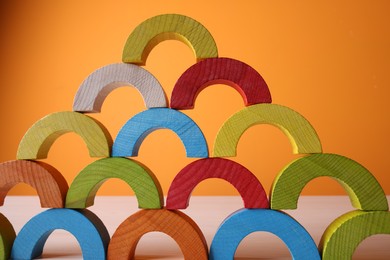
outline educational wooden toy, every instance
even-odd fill
[[[156,78],[149,72],[141,67],[131,64],[112,64],[102,67],[94,72],[85,79],[79,88],[74,99],[73,110],[81,112],[100,112],[103,103],[108,94],[116,88],[124,86],[133,86],[140,92],[144,100],[145,106],[148,108],[161,107],[168,107],[166,96],[162,87]]]
[[[85,142],[89,151],[90,157],[106,157],[110,156],[110,149],[112,142],[109,132],[97,120],[77,112],[64,111],[66,112],[59,112],[48,115],[36,122],[26,133],[20,143],[17,154],[17,159],[28,159],[26,160],[42,159],[46,158],[50,148],[54,141],[60,136],[68,132],[74,132],[81,136]]]
[[[275,179],[271,190],[270,199],[271,209],[293,209],[297,208],[297,204],[298,198],[305,185],[314,178],[326,176],[335,179],[344,187],[350,198],[353,206],[359,209],[366,210],[388,210],[388,204],[385,193],[380,185],[373,175],[363,166],[352,160],[343,156],[335,154],[313,154],[296,160],[283,169]]]
[[[386,234],[390,235],[390,211],[363,211],[357,210],[355,211],[349,212],[339,217],[331,223],[324,233],[319,244],[319,248],[322,253],[322,260],[347,260],[352,259],[352,255],[359,244],[367,237],[378,234]]]
[[[251,233],[259,231],[263,231],[271,233],[280,238],[286,245],[291,253],[292,259],[301,260],[307,259],[308,260],[320,260],[320,256],[315,243],[311,237],[303,227],[294,219],[285,213],[268,209],[243,209],[234,213],[225,219],[217,231],[210,247],[210,260],[221,260],[234,259],[235,252],[239,244],[245,237]]]
[[[117,229],[113,235],[108,248],[108,259],[116,260],[117,259],[134,259],[134,255],[137,244],[140,238],[146,233],[155,231],[162,232],[172,237],[180,247],[185,259],[208,260],[208,250],[206,241],[202,232],[195,222],[187,215],[179,211],[163,209],[158,210],[142,210],[132,215],[123,222]]]
[[[0,259],[9,259],[9,258],[14,240],[16,236],[15,230],[14,229],[12,225],[9,221],[4,215],[0,213]]]
[[[64,209],[50,209],[37,215],[27,222],[17,236],[14,242],[11,254],[11,259],[31,259],[41,256],[45,242],[54,230],[62,229],[71,233],[77,240],[81,248],[84,259],[100,259],[104,260],[106,256],[107,248],[110,238],[109,233],[99,218],[90,211],[85,210]]]
[[[243,166],[236,162],[227,159],[219,158],[207,158],[205,159],[201,159],[189,164],[178,173],[172,182],[167,195],[167,209],[184,209],[188,207],[191,194],[194,188],[202,181],[209,178],[217,178],[225,180],[232,184],[237,189],[243,200],[245,208],[269,208],[268,198],[263,187],[255,175]]]
[[[153,17],[143,22],[129,35],[123,51],[122,64],[112,64],[104,66],[90,74],[81,84],[75,96],[72,112],[59,112],[50,114],[36,122],[25,134],[19,145],[16,161],[0,163],[0,207],[9,189],[21,182],[27,183],[36,189],[42,206],[51,208],[28,221],[16,237],[14,229],[6,217],[0,214],[0,259],[32,259],[41,255],[45,242],[55,229],[64,229],[74,235],[79,242],[84,259],[133,259],[138,242],[144,234],[155,231],[162,232],[172,237],[180,247],[185,259],[234,259],[235,252],[242,239],[253,232],[262,231],[269,232],[280,238],[287,245],[293,259],[320,260],[320,253],[309,233],[293,218],[277,209],[296,209],[299,195],[306,184],[314,178],[325,176],[336,179],[347,191],[353,205],[360,210],[350,212],[336,219],[326,230],[319,246],[323,260],[351,259],[356,246],[368,236],[378,234],[390,234],[390,214],[385,193],[373,175],[359,163],[340,155],[322,153],[322,146],[314,128],[301,114],[285,106],[273,104],[268,86],[260,74],[246,63],[230,58],[218,58],[217,48],[214,39],[205,27],[191,18],[177,14],[166,14]],[[220,157],[235,156],[239,139],[248,128],[257,124],[270,124],[282,130],[291,141],[293,152],[304,155],[286,166],[274,180],[269,200],[258,178],[240,163]],[[178,210],[187,208],[192,191],[199,183],[208,178],[217,178],[227,181],[237,189],[243,200],[245,208],[234,213],[222,223],[212,241],[209,256],[207,243],[201,229],[189,216]],[[164,208],[163,192],[157,177],[142,163],[125,157],[137,156],[141,144],[148,134],[160,128],[169,129],[176,133],[184,145],[187,157],[202,158],[187,165],[177,174],[170,186],[167,196],[167,208]],[[246,107],[234,114],[223,124],[216,137],[213,149],[213,158],[209,158],[208,145],[200,128],[189,116],[175,109],[192,109],[198,94],[205,88],[214,84],[226,84],[236,89],[242,95]],[[139,66],[145,64],[149,52],[160,42],[172,39],[180,40],[193,49],[198,62],[183,73],[174,87],[169,108],[163,88],[154,76]],[[85,209],[93,204],[96,193],[104,182],[111,178],[118,178],[128,184],[134,191],[140,210],[123,221],[116,230],[111,239],[103,223],[91,212]],[[103,102],[110,92],[121,86],[131,86],[137,88],[144,100],[147,109],[130,118],[117,135],[114,144],[106,128],[96,120],[82,113],[100,112]],[[91,157],[105,157],[89,164],[76,176],[69,187],[63,176],[49,164],[33,160],[46,158],[51,145],[58,137],[67,132],[75,132],[85,141]]]
[[[164,204],[162,190],[160,185],[157,179],[152,172],[133,160],[125,158],[105,158],[96,161],[84,168],[75,178],[69,188],[66,199],[66,208],[85,208],[93,205],[96,193],[103,183],[110,178],[116,178],[124,181],[133,189],[139,204],[139,208],[157,209],[162,208]]]
[[[5,197],[11,188],[20,183],[25,183],[31,186],[36,190],[40,200],[41,207],[48,208],[63,208],[65,203],[65,197],[68,189],[68,185],[62,174],[56,169],[47,163],[22,160],[16,160],[5,162],[0,164],[0,206],[3,205]]]
[[[241,136],[249,127],[258,124],[268,124],[276,126],[284,132],[288,137],[293,147],[293,151],[295,154],[314,153],[321,153],[322,151],[321,144],[316,132],[309,122],[301,115],[292,109],[280,105],[270,104],[257,104],[245,108],[236,113],[226,121],[220,129],[214,142],[213,153],[213,157],[229,157],[236,156],[236,147]]]
[[[197,157],[201,158],[208,157],[208,149],[206,141],[200,129],[192,119],[183,113],[169,108],[154,108],[139,113],[127,121],[127,122],[120,130],[114,142],[112,150],[112,156],[117,157],[138,156],[138,151],[142,142],[148,134],[156,130],[163,128],[169,129],[175,132],[179,137],[185,147],[187,157]]]
[[[145,65],[147,57],[152,49],[159,43],[165,40],[175,39],[184,43],[192,49],[198,61],[203,59],[217,57],[218,53],[216,44],[210,32],[201,24],[197,21],[189,17],[177,14],[163,14],[151,18],[145,21],[135,28],[129,36],[123,50],[122,61],[126,63],[133,63],[141,65]]]
[[[246,106],[261,103],[271,103],[272,101],[270,92],[266,83],[259,73],[254,69],[248,65],[238,60],[227,58],[209,58],[195,64],[185,71],[180,77],[176,83],[172,92],[170,106],[174,109],[193,109],[197,95],[205,88],[214,84],[225,84],[234,88],[242,95]]]

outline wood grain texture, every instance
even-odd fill
[[[216,44],[210,32],[201,24],[197,21],[189,17],[177,14],[163,14],[147,19],[135,28],[128,38],[123,50],[122,61],[126,63],[136,63],[134,64],[144,65],[151,50],[159,43],[166,40],[178,40],[184,43],[192,49],[198,61],[206,58],[217,57],[218,53]]]
[[[85,208],[93,205],[96,193],[103,183],[110,178],[116,178],[125,181],[133,190],[138,200],[139,208],[154,209],[162,208],[164,204],[162,189],[157,179],[151,171],[141,164],[133,160],[125,158],[105,158],[96,161],[85,167],[75,178],[71,184],[66,197],[66,208]]]
[[[16,235],[15,231],[12,225],[9,221],[4,215],[0,213],[0,259],[4,260],[5,259],[9,259],[9,257],[11,253],[12,246],[15,239]]]
[[[200,229],[192,219],[180,211],[172,211],[165,209],[161,209],[159,210],[142,210],[132,215],[123,222],[117,229],[113,235],[108,248],[108,255],[107,259],[134,259],[135,250],[138,242],[143,235],[150,232],[162,232],[172,237],[180,247],[185,259],[191,259],[208,260],[208,249],[205,238]]]
[[[293,209],[297,208],[298,199],[301,192],[308,182],[318,177],[331,177],[340,183],[344,188],[348,194],[354,207],[364,210],[388,210],[388,204],[385,193],[380,185],[373,175],[364,167],[355,161],[343,156],[335,154],[313,154],[293,161],[282,170],[275,179],[272,186],[270,198],[271,209]]]
[[[76,94],[73,105],[73,110],[81,112],[91,112],[93,113],[100,112],[103,103],[105,99],[114,89],[125,86],[131,86],[136,88],[140,93],[147,108],[160,107],[168,107],[166,96],[162,87],[156,78],[149,72],[143,68],[132,64],[110,64],[95,71],[86,78],[80,86]]]
[[[278,211],[267,209],[241,209],[226,218],[218,229],[213,239],[210,249],[209,260],[222,260],[233,259],[238,246],[243,239],[248,235],[254,232],[262,231],[272,233],[281,239],[286,245],[291,253],[292,259],[312,260],[321,259],[316,245],[309,233],[294,219],[288,215]]]
[[[44,245],[51,233],[56,230],[61,229],[68,231],[76,238],[80,246],[83,255],[83,259],[106,259],[106,254],[108,245],[110,238],[109,233],[99,218],[90,211],[86,210],[58,209],[50,209],[35,216],[25,224],[15,239],[11,254],[11,259],[31,259],[39,257],[42,253]]]
[[[180,76],[173,89],[171,97],[170,107],[174,109],[190,109],[194,108],[195,101],[199,93],[205,88],[214,84],[225,84],[237,90],[241,95],[246,106],[261,103],[271,103],[272,101],[271,95],[268,86],[262,77],[255,69],[241,61],[229,58],[209,58],[195,64],[188,69]]]
[[[207,158],[205,159],[201,159],[191,163],[182,169],[176,176],[170,186],[167,197],[167,209],[184,209],[188,207],[191,194],[195,187],[204,180],[211,178],[217,178],[225,180],[232,184],[239,192],[243,200],[245,208],[269,208],[269,202],[265,190],[255,175],[239,163],[227,159],[219,158]]]
[[[40,200],[41,206],[45,208],[64,208],[66,194],[68,190],[68,185],[64,177],[58,170],[46,163],[21,160],[15,160],[13,161],[8,161],[0,164],[0,205],[4,205],[4,200],[9,190],[19,183],[25,183],[31,186],[36,190]]]
[[[31,160],[47,158],[47,155],[51,146],[58,137],[69,132],[73,132],[77,134],[85,141],[91,157],[109,157],[112,140],[110,134],[100,122],[92,118],[77,112],[64,111],[50,114],[39,120],[30,127],[20,142],[17,153],[17,159],[24,159]]]
[[[204,136],[200,129],[192,119],[183,113],[169,108],[155,108],[140,112],[130,119],[120,130],[114,142],[112,150],[112,157],[124,157],[137,156],[141,144],[148,134],[156,130],[164,128],[174,131],[179,137],[185,147],[187,157],[198,157],[203,158],[208,157],[208,147]]]
[[[321,250],[323,260],[347,260],[351,259],[355,250],[362,241],[368,237],[373,235],[382,234],[390,235],[390,212],[386,211],[363,211],[357,210],[346,213],[335,220],[328,226],[321,239],[319,246],[320,252]]]
[[[269,124],[277,127],[285,133],[289,139],[293,147],[293,154],[317,153],[321,153],[322,149],[320,141],[316,132],[309,122],[301,115],[290,108],[274,104],[257,104],[245,108],[236,113],[225,122],[217,134],[214,144],[213,153],[213,157],[229,157],[236,156],[236,150],[238,142],[243,133],[249,128],[254,125],[261,124]]]

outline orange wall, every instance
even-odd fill
[[[390,5],[388,1],[337,1],[322,3],[315,1],[175,1],[171,0],[135,1],[117,1],[113,4],[106,1],[42,1],[1,1],[0,94],[0,161],[13,160],[20,140],[27,129],[40,118],[53,112],[71,110],[74,96],[81,82],[93,71],[107,64],[121,62],[122,49],[128,36],[137,25],[146,19],[161,13],[180,13],[196,19],[208,29],[216,40],[221,57],[230,57],[243,61],[258,70],[269,85],[274,103],[288,106],[305,116],[318,132],[325,152],[341,154],[357,161],[369,169],[384,187],[386,193],[390,195],[390,177],[388,165],[390,141],[389,106],[390,88]],[[278,128],[263,125],[250,128],[240,140],[236,160],[252,170],[268,191],[276,174],[294,158],[288,139]],[[167,130],[160,130],[149,135],[142,145],[137,159],[147,165],[161,181],[165,194],[176,173],[194,159],[186,158],[183,146],[174,133]],[[242,99],[234,89],[221,85],[206,88],[199,96],[194,111],[183,111],[195,120],[203,131],[211,149],[218,129],[229,116],[243,107]],[[145,67],[159,79],[169,97],[176,80],[195,60],[190,49],[181,42],[167,41],[158,45],[151,53]],[[121,126],[134,114],[145,109],[140,95],[133,88],[120,88],[111,93],[104,104],[101,114],[93,115],[106,125],[114,138]],[[82,140],[74,134],[66,134],[55,142],[46,161],[59,169],[70,183],[80,170],[92,161]],[[236,191],[225,182],[210,180],[201,184],[195,191],[195,195],[237,195]],[[325,178],[314,181],[305,188],[304,194],[344,194],[336,183]],[[110,180],[100,189],[99,194],[130,194],[130,188],[120,181]],[[34,194],[27,185],[19,185],[12,189],[11,194]]]

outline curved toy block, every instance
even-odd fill
[[[117,157],[137,156],[140,145],[149,133],[159,129],[166,128],[173,131],[178,135],[185,147],[186,151],[187,157],[208,157],[208,150],[206,141],[200,129],[192,119],[183,113],[169,108],[155,108],[140,112],[129,120],[120,130],[114,142],[112,150],[112,156]]]
[[[266,193],[263,187],[255,175],[246,168],[238,163],[233,161],[221,158],[206,158],[191,163],[181,170],[174,179],[169,189],[167,197],[167,209],[184,209],[188,207],[191,194],[194,188],[203,180],[211,178],[217,178],[226,180],[234,186],[239,192],[244,202],[245,208],[269,208],[269,205]]]
[[[150,232],[162,232],[172,237],[178,244],[183,254],[185,259],[197,259],[208,260],[208,249],[205,238],[200,229],[190,217],[179,211],[172,211],[164,209],[159,210],[142,210],[132,215],[123,222],[117,229],[113,235],[108,248],[108,255],[107,259],[134,259],[135,250],[138,242],[143,235]]]
[[[214,84],[225,84],[234,88],[240,93],[244,100],[246,106],[261,103],[271,103],[272,101],[270,92],[266,83],[260,74],[254,69],[248,65],[240,61],[228,58],[209,58],[195,64],[185,71],[176,83],[172,92],[170,106],[174,109],[190,109],[194,108],[195,99],[202,90],[207,87]]]
[[[254,232],[263,231],[271,233],[280,238],[287,246],[293,259],[320,260],[320,256],[316,245],[309,233],[294,219],[288,215],[278,211],[266,209],[242,209],[232,214],[222,223],[213,239],[210,249],[209,260],[219,260],[234,259],[234,255],[241,241],[248,235]]]
[[[325,176],[333,178],[341,184],[349,195],[352,205],[357,208],[364,210],[388,210],[388,204],[385,193],[380,185],[373,175],[368,170],[358,163],[350,159],[340,155],[332,154],[315,154],[297,159],[285,167],[274,180],[271,191],[270,197],[271,209],[296,209],[298,198],[305,185],[314,178]]]
[[[162,87],[156,78],[149,72],[141,67],[131,64],[112,64],[103,67],[90,74],[83,82],[79,88],[74,99],[73,110],[83,112],[100,112],[103,103],[108,94],[115,89],[124,86],[134,86],[141,94],[147,108],[160,107],[167,107],[167,101],[166,96]]]
[[[45,243],[52,232],[58,229],[62,229],[67,231],[74,235],[80,246],[83,255],[83,259],[100,259],[104,260],[106,255],[108,245],[110,238],[107,230],[99,218],[90,211],[86,210],[79,211],[70,209],[50,209],[37,215],[28,221],[23,227],[15,239],[11,254],[11,259],[33,259],[41,255]]]
[[[58,137],[69,132],[74,132],[80,136],[85,142],[89,150],[90,157],[109,157],[110,153],[110,148],[112,141],[109,133],[99,121],[80,113],[66,111],[64,112],[59,112],[48,115],[33,124],[23,137],[19,145],[17,153],[17,159],[24,159],[31,160],[48,158],[46,157],[51,146]]]
[[[335,259],[342,260],[352,259],[354,251],[363,240],[370,236],[378,234],[385,234],[390,235],[390,212],[386,211],[364,211],[356,210],[345,214],[333,221],[326,230],[321,239],[319,246],[319,248],[322,253],[322,260],[331,260]]]
[[[65,203],[65,199],[68,188],[68,185],[65,179],[60,172],[48,164],[41,162],[39,162],[20,160],[19,160],[5,162],[0,164],[0,205],[3,205],[5,197],[11,188],[20,183],[25,183],[36,189],[42,207],[49,208],[63,208]]]
[[[144,65],[151,50],[159,43],[166,40],[178,40],[184,43],[192,49],[198,61],[206,58],[217,57],[218,53],[215,41],[209,31],[197,21],[189,17],[177,14],[162,14],[146,20],[136,27],[129,36],[123,50],[122,61],[126,63],[133,63],[141,65]]]
[[[249,128],[254,125],[261,124],[268,124],[276,126],[284,132],[288,137],[293,147],[293,152],[296,154],[313,153],[321,153],[322,151],[321,144],[316,132],[309,122],[301,115],[290,108],[274,104],[257,104],[245,108],[236,113],[226,121],[220,129],[214,143],[213,157],[230,157],[236,155],[236,148],[239,140],[243,133]]]
[[[15,239],[16,235],[15,231],[12,225],[9,221],[4,215],[0,213],[0,259],[9,259],[13,243]]]
[[[85,208],[93,205],[96,193],[102,184],[109,178],[117,178],[124,181],[133,189],[138,201],[140,208],[157,209],[162,208],[163,204],[163,196],[161,187],[157,179],[152,172],[147,169],[140,164],[132,160],[125,158],[105,158],[96,161],[84,168],[76,177],[70,186],[67,194],[66,203],[66,208]]]

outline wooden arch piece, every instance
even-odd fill
[[[12,225],[9,221],[4,215],[0,213],[0,259],[9,259],[11,252],[12,246],[15,239],[16,235],[15,231]]]
[[[147,19],[135,28],[128,38],[123,50],[122,61],[126,63],[133,63],[141,65],[144,65],[151,50],[159,43],[166,40],[178,40],[184,43],[192,49],[198,61],[206,58],[217,57],[218,53],[215,41],[209,31],[201,24],[197,21],[189,17],[177,14],[163,14]]]
[[[271,209],[293,209],[297,208],[297,203],[300,193],[308,182],[315,178],[325,176],[330,177],[338,181],[344,188],[348,194],[353,206],[359,209],[366,210],[388,210],[388,205],[385,193],[380,185],[373,175],[368,170],[358,163],[346,157],[335,154],[315,154],[297,159],[285,167],[278,175],[275,179],[272,186],[270,198]]]
[[[150,170],[133,160],[125,158],[105,158],[96,161],[84,168],[76,177],[70,186],[67,194],[66,203],[66,208],[85,208],[93,205],[96,193],[102,184],[109,178],[117,178],[126,182],[134,191],[140,208],[155,209],[163,208],[163,196],[161,187],[157,179]]]
[[[26,133],[20,142],[17,153],[17,159],[24,159],[31,160],[47,158],[47,155],[51,146],[58,137],[69,132],[73,132],[77,134],[85,141],[91,157],[110,157],[110,149],[112,142],[111,136],[101,123],[94,119],[83,114],[75,112],[66,111],[64,112],[58,112],[50,114],[37,121]]]
[[[287,246],[293,259],[312,260],[320,260],[320,256],[316,245],[309,233],[294,219],[285,213],[268,209],[242,209],[234,213],[224,220],[222,224],[218,229],[211,243],[209,260],[220,260],[233,259],[238,246],[243,239],[248,235],[254,232],[262,231],[272,233],[281,239]]]
[[[190,217],[179,211],[172,211],[164,209],[159,210],[142,210],[132,215],[123,222],[117,229],[113,235],[108,250],[108,259],[134,259],[135,250],[138,242],[143,235],[150,232],[162,232],[172,237],[180,247],[185,259],[191,259],[208,260],[208,249],[206,241],[200,229]]]
[[[239,163],[227,159],[219,158],[204,158],[191,163],[182,169],[176,176],[170,186],[167,197],[167,209],[184,209],[188,207],[191,194],[194,188],[203,180],[211,178],[217,178],[225,180],[232,184],[239,192],[244,202],[245,208],[269,208],[269,205],[266,193],[260,182],[253,173]]]
[[[208,150],[206,141],[200,129],[192,119],[183,113],[169,108],[155,108],[143,111],[137,114],[129,120],[127,122],[120,130],[114,142],[112,150],[112,156],[117,157],[137,156],[141,144],[148,134],[156,130],[163,128],[169,129],[173,131],[177,134],[184,145],[186,150],[187,157],[198,157],[203,158],[208,157]]]
[[[48,208],[63,208],[65,203],[65,199],[68,188],[68,185],[65,179],[60,172],[48,164],[42,162],[38,162],[21,160],[16,160],[5,162],[0,164],[0,205],[3,205],[5,197],[11,188],[20,183],[25,183],[31,186],[36,190],[40,200],[41,207]]]
[[[238,142],[243,133],[249,128],[254,125],[261,124],[267,124],[276,126],[284,132],[288,137],[293,147],[293,151],[295,154],[314,153],[321,153],[322,151],[321,144],[317,134],[309,122],[301,115],[290,108],[279,105],[265,103],[267,104],[259,104],[246,107],[235,114],[226,121],[220,129],[214,142],[213,157],[231,157],[236,155],[236,150]]]
[[[44,245],[51,233],[56,230],[61,229],[70,232],[77,240],[81,248],[83,259],[98,259],[105,260],[108,245],[110,238],[109,233],[100,219],[90,211],[86,210],[81,210],[63,209],[50,209],[37,215],[28,221],[23,227],[15,239],[11,254],[11,259],[33,259],[39,257],[42,253]]]
[[[365,211],[355,210],[347,213],[334,220],[328,227],[324,233],[319,244],[319,248],[322,254],[322,260],[331,260],[335,259],[342,260],[347,260],[351,259],[355,250],[362,241],[370,236],[380,234],[385,234],[390,235],[390,211]]]
[[[91,112],[93,113],[100,112],[103,103],[108,94],[116,88],[124,86],[133,86],[140,92],[147,108],[162,107],[167,107],[167,99],[162,87],[156,78],[149,72],[143,68],[132,64],[125,64],[112,64],[102,67],[91,74],[83,81],[76,94],[73,105],[73,110],[81,112]]]
[[[271,95],[268,86],[260,74],[250,66],[240,61],[229,58],[209,58],[211,59],[206,59],[193,65],[182,74],[176,83],[172,91],[170,107],[174,109],[190,109],[194,108],[194,104],[197,96],[204,88],[214,84],[225,84],[234,88],[240,93],[244,100],[246,106],[262,103],[271,103],[272,101]]]

